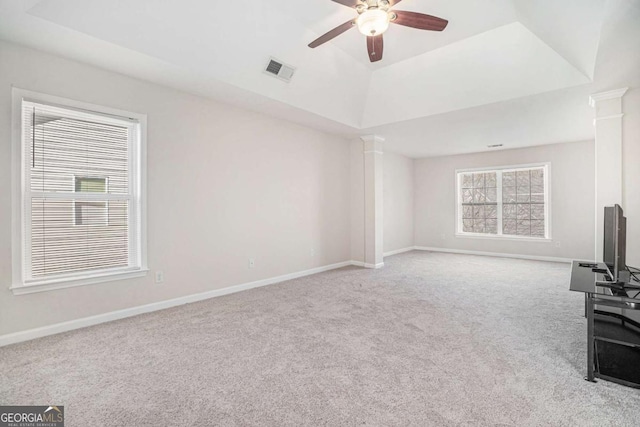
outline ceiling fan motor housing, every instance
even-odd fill
[[[390,5],[388,0],[360,0],[363,2],[358,4],[355,8],[358,13],[361,14],[368,10],[376,10],[374,9],[382,10],[386,12],[390,9]]]

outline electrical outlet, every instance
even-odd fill
[[[560,248],[561,247],[561,243],[560,241],[556,241],[555,240],[554,245],[556,248]]]
[[[251,270],[252,269],[255,267],[255,259],[253,258],[249,258],[248,262],[248,266]]]
[[[155,274],[155,283],[159,284],[164,282],[164,275],[163,271],[156,271]]]

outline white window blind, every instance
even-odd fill
[[[75,278],[98,273],[133,271],[141,268],[139,126],[135,120],[22,100],[22,108],[23,210],[23,270],[24,285],[52,279]]]
[[[536,166],[486,170],[461,171],[457,172],[457,221],[459,234],[541,238],[549,238],[548,165]]]

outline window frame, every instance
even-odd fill
[[[147,236],[146,163],[147,115],[125,111],[13,87],[12,92],[12,282],[10,289],[17,295],[53,290],[145,276],[148,272],[147,259]],[[136,253],[135,265],[130,265],[125,268],[120,267],[57,275],[39,279],[30,278],[28,272],[30,268],[30,219],[26,214],[31,211],[26,202],[31,203],[28,172],[24,160],[26,152],[23,142],[23,131],[22,108],[23,102],[33,102],[103,117],[107,121],[112,121],[130,126],[129,151],[130,188],[127,197],[136,208],[130,210],[130,223],[133,228],[131,232],[138,236],[137,242],[129,241],[130,254]],[[95,194],[95,198],[108,199],[109,195]]]
[[[537,242],[552,242],[551,194],[551,162],[537,163],[491,167],[469,168],[455,170],[455,188],[454,192],[455,196],[455,236],[463,238],[509,240]],[[534,169],[539,168],[544,169],[544,193],[545,237],[541,237],[508,235],[503,234],[502,213],[503,202],[502,197],[502,174],[506,172],[511,172],[526,169]],[[498,234],[479,233],[467,232],[463,231],[461,192],[461,175],[465,173],[496,173],[497,201],[497,210]]]

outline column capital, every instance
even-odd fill
[[[370,153],[383,154],[383,144],[386,140],[382,136],[376,135],[367,135],[359,137],[364,143],[364,154]]]
[[[628,90],[628,87],[623,88],[602,92],[597,93],[590,95],[589,100],[589,104],[592,108],[596,106],[597,102],[614,99],[622,98]]]

